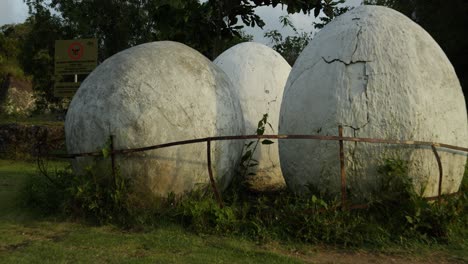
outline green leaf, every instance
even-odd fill
[[[317,198],[314,194],[311,199],[313,203],[316,203],[317,199]]]
[[[326,202],[322,200],[320,200],[320,205],[322,205],[326,210],[328,207],[328,206]]]
[[[274,130],[272,126],[268,121],[267,123],[271,129],[273,132]]]
[[[320,13],[322,7],[321,6],[320,4],[319,6],[314,8],[314,16],[317,17],[318,17],[318,16]]]
[[[261,142],[263,145],[267,145],[274,144],[274,141],[273,141],[266,139]]]
[[[253,141],[249,142],[249,143],[245,145],[246,147],[247,148],[251,146],[255,141]]]
[[[108,158],[110,154],[111,150],[111,137],[109,137],[107,141],[104,144],[101,150],[102,153],[104,158]]]
[[[263,119],[261,119],[258,123],[257,129],[258,128],[259,129],[263,127],[264,126],[263,123]]]
[[[414,222],[412,217],[408,216],[405,216],[406,219],[408,223],[413,224],[413,222]]]
[[[245,153],[244,154],[241,159],[241,162],[244,162],[249,159],[249,158],[252,154],[252,150],[249,150]]]
[[[105,148],[104,149],[103,147],[102,152],[104,158],[108,158],[110,153],[109,149]]]

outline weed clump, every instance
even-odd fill
[[[41,175],[35,175],[31,177],[23,191],[23,199],[26,206],[33,208],[45,215],[50,214],[59,214],[71,216],[75,218],[83,218],[99,224],[114,222],[125,224],[129,218],[129,214],[126,206],[130,193],[127,189],[129,186],[129,180],[123,177],[118,174],[114,177],[97,173],[92,167],[86,168],[83,174],[77,174],[73,173],[69,165],[66,169],[56,170],[54,173],[43,171]]]

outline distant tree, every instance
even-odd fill
[[[122,50],[142,43],[159,40],[173,40],[187,44],[212,59],[234,44],[250,39],[242,31],[245,26],[256,27],[263,27],[265,23],[255,12],[255,8],[259,6],[275,6],[279,4],[287,5],[287,10],[291,13],[300,12],[309,13],[313,10],[316,17],[322,9],[326,14],[333,16],[330,7],[335,4],[335,0],[308,0],[304,1],[282,0],[209,0],[202,3],[198,0],[82,0],[23,0],[28,4],[31,16],[28,21],[34,25],[23,53],[23,59],[25,70],[33,76],[34,87],[43,100],[45,106],[47,102],[59,103],[59,99],[53,97],[53,59],[54,41],[58,39],[83,38],[97,38],[99,42],[99,62]]]
[[[299,32],[290,19],[288,15],[286,16],[280,16],[280,22],[283,27],[289,27],[294,31],[294,35],[285,37],[277,30],[272,30],[265,32],[264,37],[269,38],[273,49],[283,56],[288,63],[293,66],[296,60],[302,51],[308,44],[312,37],[312,32]]]
[[[444,51],[453,65],[455,69],[462,86],[465,96],[468,97],[468,5],[468,1],[464,0],[453,0],[449,1],[439,0],[368,0],[364,2],[368,4],[383,5],[399,11],[406,15],[420,25],[434,38]]]
[[[313,0],[303,1],[281,0],[209,0],[201,3],[197,0],[128,0],[124,1],[116,0],[25,0],[33,15],[46,10],[53,10],[60,15],[62,25],[65,31],[72,33],[77,37],[94,37],[100,39],[100,58],[104,59],[123,49],[145,42],[157,40],[173,40],[182,42],[193,47],[212,59],[226,49],[226,44],[242,37],[241,31],[245,25],[253,27],[257,26],[263,27],[265,23],[254,11],[256,7],[261,6],[285,4],[289,13],[301,12],[310,13],[313,9],[316,16],[323,10],[328,16],[333,16],[333,9],[337,2],[341,2],[345,0]]]
[[[269,38],[273,49],[280,53],[288,62],[292,66],[302,51],[309,43],[313,36],[313,32],[299,32],[293,24],[288,16],[282,16],[279,19],[283,27],[290,27],[295,33],[291,36],[283,37],[281,33],[277,30],[273,30],[267,31],[264,35],[264,37]],[[323,1],[327,4],[320,11],[324,12],[325,16],[317,16],[320,14],[315,11],[315,16],[321,21],[312,23],[315,29],[321,29],[336,17],[352,9],[352,7],[341,5],[347,2],[344,0],[339,0],[335,1]]]
[[[314,23],[314,27],[318,29],[322,29],[322,28],[333,20],[333,18],[334,18],[351,10],[354,7],[344,6],[335,6],[335,8],[333,10],[333,16],[329,17],[330,16],[325,16],[319,17],[320,22],[316,22]]]
[[[23,46],[27,37],[30,32],[30,25],[26,23],[22,24],[14,24],[4,25],[0,27],[0,78],[9,74],[17,78],[24,78],[24,73],[21,66],[19,61]]]
[[[33,89],[36,95],[36,106],[39,110],[43,110],[51,106],[54,108],[60,108],[62,99],[53,96],[54,76],[54,50],[55,40],[66,39],[72,37],[74,33],[64,30],[59,17],[52,14],[50,9],[37,7],[34,15],[29,17],[25,23],[30,27],[30,31],[21,47],[21,52],[19,58],[20,63],[25,73],[32,76]]]

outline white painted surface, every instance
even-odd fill
[[[65,126],[67,148],[69,153],[75,153],[95,151],[101,148],[110,134],[115,135],[115,149],[136,148],[182,140],[213,136],[244,134],[244,128],[240,105],[234,93],[231,82],[224,72],[198,52],[180,43],[164,41],[140,45],[121,52],[108,59],[96,68],[83,83],[72,100],[66,119]],[[165,196],[171,192],[179,194],[209,182],[206,159],[206,142],[188,145],[172,147],[125,156],[118,156],[117,163],[124,176],[136,178],[157,196]],[[241,154],[242,141],[226,141],[221,143],[213,142],[212,149],[213,171],[223,189],[229,184]],[[92,161],[88,158],[80,158],[74,168],[81,169]],[[98,163],[109,171],[109,161]]]
[[[279,114],[284,88],[291,69],[290,65],[286,61],[282,56],[272,49],[262,44],[251,42],[246,42],[237,45],[223,52],[214,62],[229,76],[240,99],[247,134],[256,134],[258,123],[265,113],[268,113],[268,121],[272,127],[267,127],[265,134],[276,134],[278,131],[278,124]],[[248,178],[248,182],[251,188],[258,190],[268,190],[280,188],[286,186],[284,181],[279,163],[278,145],[276,140],[275,143],[270,145],[263,145],[259,144],[253,158],[259,161],[259,165],[252,170],[257,174]]]
[[[463,93],[453,68],[446,56],[436,42],[422,28],[400,13],[384,7],[370,6],[361,6],[337,18],[318,33],[296,61],[288,80],[281,109],[279,133],[284,134],[307,134],[338,135],[338,125],[344,125],[344,136],[433,141],[467,147],[468,139],[467,115]],[[348,184],[353,194],[361,197],[378,188],[380,179],[377,169],[388,158],[409,160],[409,174],[412,178],[418,191],[424,187],[424,196],[436,196],[438,187],[438,169],[436,160],[430,148],[421,148],[393,146],[364,143],[345,143]],[[340,175],[338,142],[291,140],[280,142],[280,157],[284,176],[289,187],[296,191],[304,191],[309,182],[321,189],[339,193]],[[443,193],[456,192],[459,188],[467,155],[452,151],[440,150],[444,170]]]

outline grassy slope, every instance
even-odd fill
[[[15,220],[25,218],[21,216],[28,214],[19,209],[20,205],[18,200],[19,192],[26,179],[35,173],[35,164],[31,163],[28,163],[12,161],[0,160],[0,213],[0,221],[9,220]]]
[[[49,219],[34,220],[34,214],[20,209],[18,203],[19,191],[25,180],[35,174],[35,164],[29,163],[0,160],[0,213],[0,263],[29,263],[33,262],[50,263],[65,262],[80,263],[111,263],[115,262],[144,263],[205,263],[209,262],[228,263],[256,263],[260,262],[279,263],[299,263],[290,257],[270,252],[252,242],[241,239],[207,236],[199,236],[187,232],[176,226],[168,226],[156,229],[148,233],[124,232],[111,226],[93,227],[76,223],[64,222],[59,222]]]
[[[303,262],[322,263],[461,263],[468,260],[467,252],[459,252],[455,248],[416,246],[412,249],[392,248],[385,249],[386,253],[378,252],[369,253],[364,250],[344,251],[294,243],[282,243],[272,242],[260,245],[252,241],[234,237],[226,237],[207,235],[197,235],[186,231],[175,225],[162,226],[147,232],[126,232],[111,226],[98,227],[75,223],[37,217],[37,213],[24,211],[18,202],[22,185],[27,179],[35,174],[35,164],[0,160],[0,263],[134,263],[299,263]],[[64,166],[56,162],[55,166]]]
[[[227,263],[256,263],[260,262],[279,263],[295,263],[293,259],[260,249],[248,241],[215,237],[202,237],[187,233],[177,227],[167,227],[158,229],[149,233],[125,233],[111,227],[92,227],[69,223],[40,222],[30,225],[23,225],[2,223],[0,229],[0,261],[12,263],[29,263],[33,262],[52,263],[62,262],[83,263],[120,263],[124,262],[133,263],[208,263],[216,262]]]

